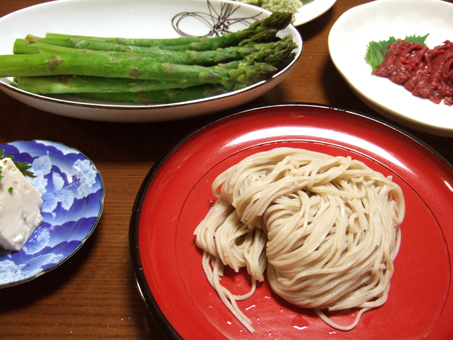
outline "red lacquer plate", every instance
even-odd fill
[[[422,143],[401,131],[355,113],[321,106],[298,104],[260,108],[231,116],[212,124],[186,138],[150,170],[137,196],[130,227],[130,244],[131,256],[139,290],[152,316],[169,338],[180,339],[405,339],[453,339],[453,298],[451,253],[453,245],[453,230],[451,212],[453,205],[453,167]],[[348,332],[338,331],[328,326],[310,310],[299,308],[287,303],[273,293],[266,282],[261,283],[252,297],[239,303],[239,307],[252,320],[255,333],[249,333],[225,307],[207,281],[201,266],[202,253],[195,245],[193,231],[209,210],[214,198],[211,192],[211,183],[218,174],[253,153],[283,146],[297,147],[333,155],[350,156],[365,163],[374,170],[393,176],[393,180],[402,187],[406,202],[406,215],[402,227],[402,244],[395,262],[395,270],[388,299],[384,306],[364,314],[356,328]],[[229,270],[221,281],[235,293],[243,293],[250,287],[247,275]],[[333,320],[341,324],[350,324],[357,313],[354,309],[341,314],[332,315]]]

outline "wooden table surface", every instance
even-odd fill
[[[300,62],[292,73],[277,87],[259,99],[228,112],[222,112],[185,120],[151,123],[115,123],[80,120],[47,113],[27,106],[0,92],[0,143],[21,140],[41,139],[60,142],[81,151],[93,161],[103,176],[106,191],[104,212],[94,233],[79,251],[60,267],[30,282],[0,290],[0,338],[5,339],[62,339],[66,338],[85,339],[105,338],[124,339],[161,339],[158,329],[147,313],[136,288],[129,255],[128,240],[129,225],[132,208],[138,189],[151,167],[178,139],[204,125],[228,114],[244,109],[263,105],[300,102],[322,104],[353,110],[387,121],[361,102],[351,91],[335,68],[328,53],[327,38],[332,25],[346,10],[369,1],[357,0],[339,0],[330,10],[318,18],[298,28],[304,41],[304,50]],[[423,133],[404,128],[409,132],[436,150],[453,164],[453,139]],[[1,0],[0,17],[17,10],[46,1],[34,0]]]

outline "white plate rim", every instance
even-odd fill
[[[317,18],[329,10],[336,2],[336,0],[310,0],[308,1],[304,0],[300,0],[303,2],[303,6],[295,13],[295,20],[293,25],[297,27],[309,22]]]

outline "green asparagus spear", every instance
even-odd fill
[[[235,46],[209,51],[173,51],[150,48],[146,48],[148,53],[97,51],[64,47],[47,44],[39,40],[32,42],[26,39],[16,39],[14,44],[13,51],[14,54],[34,54],[38,53],[47,54],[71,54],[90,55],[100,53],[115,58],[127,58],[131,57],[140,58],[147,57],[151,58],[156,62],[163,62],[179,64],[194,65],[211,66],[216,64],[229,62],[246,58],[258,61],[262,61],[266,58],[266,54],[282,49],[291,50],[296,47],[292,42],[292,38],[290,34],[280,41],[263,44],[255,44],[242,47]]]
[[[194,85],[193,83],[177,81],[165,81],[136,79],[120,78],[108,78],[84,76],[74,76],[49,76],[27,77],[21,77],[15,78],[18,88],[32,93],[39,94],[88,93],[101,93],[138,92],[186,88]]]
[[[179,88],[183,88],[196,85],[198,83],[188,82],[184,83],[182,79],[177,81],[171,81],[165,80],[161,81],[153,80],[118,78],[105,78],[89,76],[34,76],[30,77],[17,77],[17,84],[19,88],[29,92],[40,94],[75,93],[90,92],[94,93],[117,92],[136,92]],[[265,62],[271,64],[279,69],[284,66],[293,58],[293,50],[296,46],[292,40],[292,36],[289,35],[282,38],[281,42],[258,45],[251,49],[258,52],[247,55],[245,59]],[[237,89],[242,87],[240,82],[223,80],[222,85],[227,89]],[[101,53],[94,51],[88,51],[56,47],[64,51],[71,50],[85,56],[90,55],[90,53]],[[114,58],[128,58],[130,54],[119,52],[109,53],[109,56],[117,56]]]
[[[205,38],[202,40],[180,45],[168,45],[140,46],[120,44],[112,42],[89,40],[83,40],[71,38],[67,39],[62,39],[40,38],[29,34],[25,39],[30,43],[37,42],[64,47],[90,50],[138,53],[155,53],[154,49],[177,51],[206,51],[233,46],[239,46],[239,42],[236,44],[226,42],[217,38]],[[240,40],[248,44],[264,43],[278,40],[277,35],[277,30],[270,29],[255,34],[246,39]]]
[[[265,46],[246,46],[242,47],[236,46],[229,47],[212,51],[172,51],[146,47],[137,52],[132,52],[126,51],[118,52],[106,50],[93,50],[82,48],[71,48],[48,44],[42,41],[37,41],[33,43],[28,43],[26,39],[16,39],[14,44],[13,51],[14,54],[34,54],[38,53],[45,54],[70,54],[91,55],[100,53],[115,58],[151,58],[156,62],[163,62],[190,65],[198,65],[209,66],[221,63],[225,63],[234,60],[238,60],[242,59],[248,55],[258,52],[262,48],[269,48]]]
[[[215,44],[218,46],[214,48],[208,48],[208,50],[212,50],[216,48],[237,45],[244,39],[248,39],[255,34],[273,29],[278,31],[287,27],[291,22],[292,14],[284,12],[274,12],[269,17],[256,21],[246,28],[232,33],[226,33],[219,37],[187,37],[160,39],[146,39],[124,38],[118,38],[98,37],[78,35],[70,35],[54,33],[47,33],[45,37],[51,39],[72,39],[76,41],[79,40],[92,40],[100,42],[106,42],[134,46],[165,46],[184,45],[201,42],[203,43],[208,42],[208,44]]]
[[[215,41],[216,38],[209,38],[212,40],[205,40],[197,42],[193,42],[188,44],[177,45],[171,46],[161,46],[161,48],[176,51],[183,51],[187,50],[202,51],[210,50],[232,46],[242,46],[259,43],[264,43],[278,41],[279,39],[277,36],[278,30],[274,29],[270,29],[265,31],[259,32],[251,36],[250,38],[244,39],[236,44],[224,44],[220,41]]]
[[[111,37],[105,37],[82,35],[78,35],[66,34],[49,32],[45,34],[45,38],[54,40],[56,39],[65,40],[69,39],[80,40],[88,40],[100,42],[106,42],[125,45],[136,46],[148,47],[157,46],[172,46],[182,44],[186,44],[199,41],[201,37],[189,37],[167,38],[159,38],[155,39],[145,38],[133,38]]]
[[[84,93],[76,95],[79,97],[97,100],[98,101],[144,104],[164,104],[188,101],[222,94],[228,92],[223,87],[209,84],[185,88],[186,89],[175,89],[156,91],[151,91],[132,93]]]
[[[104,41],[100,38],[79,40],[84,37],[55,37],[50,34],[44,39],[32,36],[17,40],[14,47],[14,53],[35,53],[0,56],[0,77],[15,77],[19,87],[28,91],[42,94],[75,93],[91,99],[121,102],[140,103],[167,103],[185,101],[214,95],[241,88],[269,78],[288,63],[294,56],[294,44],[290,35],[281,39],[276,37],[276,32],[290,24],[291,15],[287,13],[275,13],[268,18],[254,23],[244,30],[214,38],[147,39],[150,47],[140,47],[129,44],[130,40],[118,40]],[[90,50],[78,47],[93,47],[99,44],[105,46],[98,50]],[[165,45],[165,49],[156,47],[156,44]],[[143,51],[150,53],[144,57]],[[54,43],[49,45],[45,41]],[[264,41],[269,43],[256,43]]]
[[[234,81],[248,85],[270,77],[279,70],[275,67],[266,63],[257,63],[253,61],[243,60],[207,67],[195,65],[183,65],[167,63],[157,63],[147,58],[138,59],[134,58],[115,59],[105,55],[92,55],[88,56],[75,54],[55,55],[31,54],[17,55],[0,55],[0,77],[24,77],[58,75],[80,75],[114,78],[148,79],[197,83],[221,83]]]
[[[277,43],[271,43],[267,44],[267,48],[263,48],[259,51],[245,58],[250,58],[254,60],[271,64],[279,70],[281,70],[285,67],[294,59],[295,55],[295,49],[297,48],[297,44],[294,43],[291,35],[287,35]]]

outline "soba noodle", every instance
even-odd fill
[[[383,305],[387,298],[394,269],[393,263],[400,246],[400,225],[404,217],[405,205],[401,188],[384,175],[349,157],[336,157],[300,149],[284,147],[254,154],[228,169],[217,177],[212,184],[212,191],[217,198],[208,214],[195,230],[196,243],[203,251],[203,268],[208,279],[224,303],[235,316],[250,332],[254,331],[251,321],[238,307],[236,301],[246,299],[254,293],[257,281],[262,282],[266,273],[269,284],[273,291],[287,301],[300,307],[313,309],[322,320],[336,329],[349,330],[356,326],[362,313],[370,309]],[[244,295],[234,295],[220,284],[225,265],[236,271],[246,267],[252,283],[252,290]],[[333,322],[322,310],[335,311],[358,307],[359,311],[352,325],[343,326]]]

